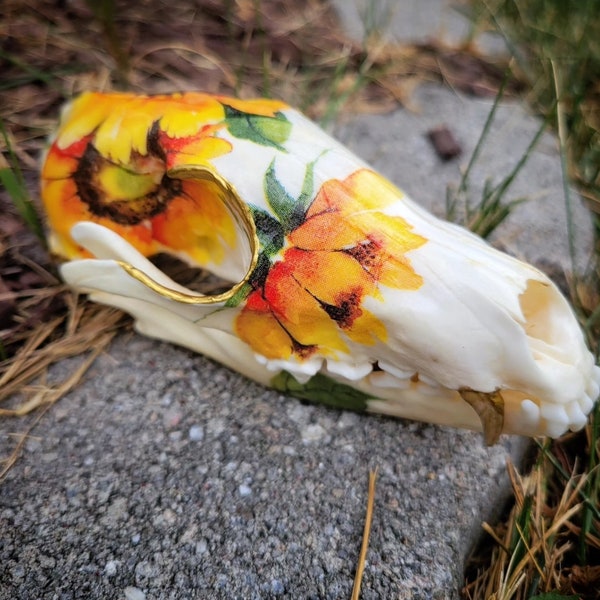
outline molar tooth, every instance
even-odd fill
[[[587,422],[587,416],[583,412],[577,402],[571,402],[566,409],[567,414],[570,420],[570,425],[569,427],[571,431],[576,431],[584,427]]]
[[[328,359],[326,362],[327,369],[330,373],[339,375],[349,380],[354,381],[361,379],[368,375],[372,370],[372,364],[367,362],[363,363],[350,363]]]
[[[419,393],[425,396],[430,396],[435,397],[439,395],[440,391],[440,386],[436,385],[435,387],[430,385],[426,383],[421,380],[421,376],[419,374],[419,382],[415,383],[416,389],[418,389]]]
[[[373,386],[383,388],[408,389],[411,384],[410,379],[400,379],[385,371],[373,371],[368,377],[369,381]]]
[[[579,405],[581,409],[585,414],[589,414],[589,413],[592,409],[594,405],[594,403],[590,397],[586,394],[584,394],[580,397],[579,401]]]
[[[400,379],[410,379],[414,374],[414,370],[404,370],[400,369],[389,363],[385,361],[378,361],[379,367],[385,371]]]
[[[594,367],[594,372],[586,388],[586,394],[594,401],[597,399],[600,391],[600,367]]]
[[[565,426],[569,424],[569,418],[565,409],[563,405],[559,404],[551,403],[542,403],[540,409],[540,413],[542,417],[548,421],[551,421],[556,423]]]
[[[419,381],[433,388],[437,388],[441,387],[439,383],[434,379],[424,375],[421,373],[419,373]]]
[[[255,358],[260,364],[264,365],[267,370],[273,372],[286,371],[290,373],[301,384],[307,383],[321,368],[323,363],[323,358],[314,358],[301,363],[288,360],[269,359],[259,354],[255,354]]]

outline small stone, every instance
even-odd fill
[[[447,161],[461,154],[462,149],[456,140],[453,134],[447,126],[440,126],[428,131],[428,136],[437,154],[442,160]]]
[[[208,551],[208,545],[206,540],[204,539],[203,539],[196,543],[195,549],[196,553],[196,554],[203,555],[201,554],[206,554]]]
[[[111,577],[115,575],[116,575],[119,562],[114,560],[109,560],[106,564],[104,568],[104,573],[107,577]]]
[[[251,488],[247,485],[245,484],[241,484],[238,489],[240,496],[245,497],[249,496],[253,493],[252,492]]]
[[[193,425],[189,430],[189,439],[192,441],[202,441],[204,438],[204,430],[202,426],[198,425]]]
[[[140,588],[129,586],[124,589],[125,600],[146,600],[146,595]]]
[[[312,443],[320,441],[321,439],[325,437],[327,432],[325,430],[321,425],[317,424],[311,424],[304,428],[301,433],[303,442],[306,443]]]
[[[138,533],[135,534],[131,536],[131,543],[134,545],[140,544],[139,543],[141,539],[141,535]]]
[[[283,594],[285,590],[284,586],[282,582],[274,578],[271,582],[271,591],[274,595],[278,595]]]

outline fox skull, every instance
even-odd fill
[[[42,167],[42,196],[48,217],[50,247],[67,261],[61,269],[65,281],[94,300],[129,311],[141,333],[194,349],[265,385],[313,401],[484,431],[486,441],[493,444],[501,433],[556,436],[583,427],[599,393],[600,374],[567,301],[543,272],[496,250],[463,228],[436,219],[305,117],[281,102],[269,100],[244,101],[195,93],[156,97],[87,93],[67,107]],[[177,284],[147,258],[163,251],[230,281],[228,289],[217,294],[200,294]]]

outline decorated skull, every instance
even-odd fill
[[[554,436],[583,427],[599,391],[600,374],[569,305],[553,283],[540,271],[496,250],[463,228],[436,219],[305,117],[277,100],[242,100],[196,93],[162,96],[86,93],[67,106],[42,168],[42,195],[48,218],[51,250],[67,260],[61,269],[65,281],[94,300],[120,308],[133,315],[139,332],[194,349],[261,383],[306,400],[484,431],[487,443],[494,443],[501,433]],[[175,282],[147,258],[165,252],[229,281],[225,290],[214,294],[195,292]]]

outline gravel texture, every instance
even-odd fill
[[[197,355],[132,334],[121,336],[93,367],[85,383],[51,410],[28,441],[23,456],[0,487],[0,599],[169,598],[349,598],[362,536],[369,468],[379,468],[373,527],[362,598],[455,598],[460,585],[464,559],[479,532],[481,518],[492,519],[505,493],[505,461],[508,450],[520,451],[519,438],[504,439],[503,444],[487,450],[475,434],[303,404],[263,389]],[[60,379],[77,361],[61,363],[52,375]],[[13,423],[0,420],[4,441]]]

